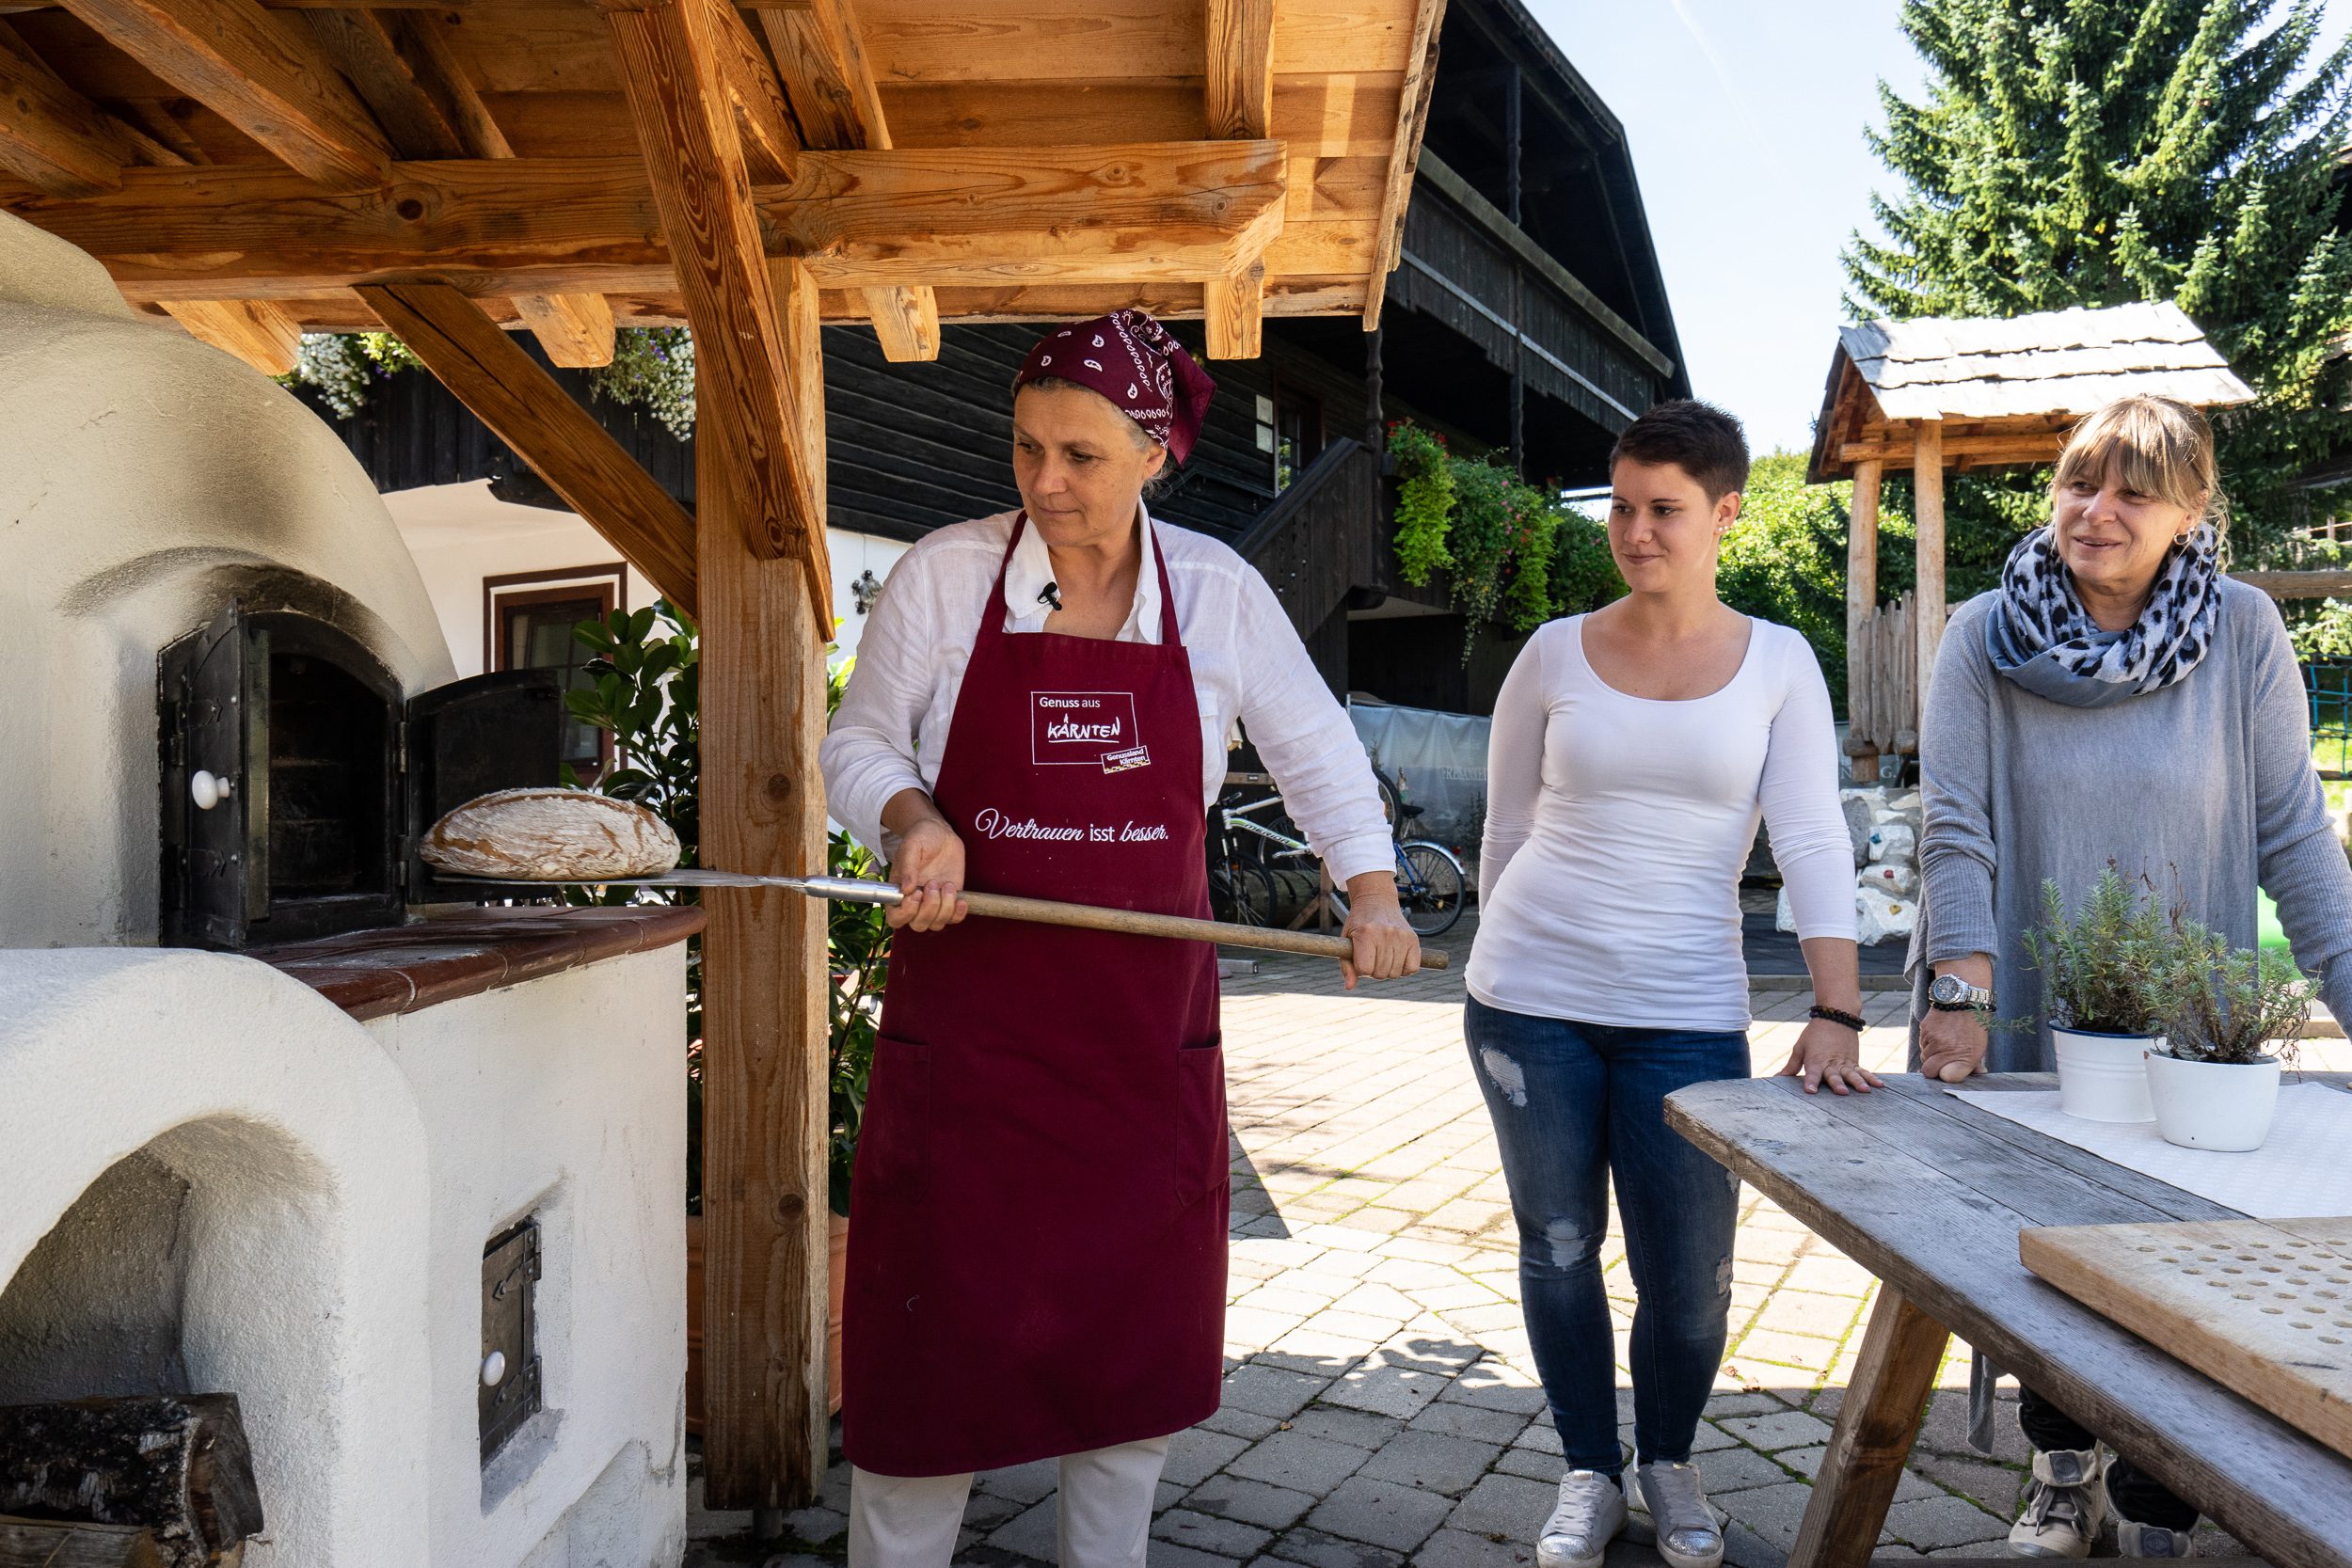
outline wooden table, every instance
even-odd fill
[[[2035,1227],[2247,1217],[1965,1103],[1910,1074],[1868,1097],[1804,1096],[1795,1079],[1772,1078],[1695,1085],[1666,1101],[1668,1124],[1882,1279],[1859,1357],[1789,1560],[1790,1568],[1857,1568],[1869,1560],[1951,1335],[1958,1335],[2139,1463],[2278,1568],[2352,1565],[2352,1463],[2032,1276],[2019,1261],[2017,1232]],[[1970,1087],[2020,1091],[2055,1087],[2053,1074],[1979,1077]],[[2305,1074],[2306,1079],[2345,1085],[2352,1075]]]

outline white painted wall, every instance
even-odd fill
[[[462,676],[483,671],[485,578],[606,565],[619,559],[619,552],[577,514],[501,502],[486,480],[389,493],[383,499],[419,567],[455,668]],[[910,546],[891,540],[830,528],[827,531],[840,650],[852,654],[866,617],[855,607],[853,583],[869,569],[879,582]],[[659,591],[632,567],[627,571],[627,603],[632,610],[656,602]]]
[[[155,655],[163,645],[208,622],[231,595],[262,609],[298,593],[373,651],[410,693],[450,679],[453,673],[420,576],[366,476],[328,428],[269,378],[176,330],[134,316],[92,258],[11,215],[0,212],[0,664],[9,682],[0,713],[0,946],[152,942],[156,931],[158,832]]]

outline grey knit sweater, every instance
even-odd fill
[[[2339,1019],[2352,1020],[2352,961],[2335,961],[2352,948],[2352,868],[2333,834],[2310,752],[2308,701],[2279,611],[2260,590],[2224,578],[2215,643],[2196,671],[2173,686],[2097,709],[2066,705],[2031,694],[1997,673],[1985,650],[1985,626],[1997,595],[1979,595],[1954,612],[1942,644],[1921,726],[1924,824],[1919,854],[1925,888],[1910,954],[1915,982],[1915,1033],[1932,963],[1982,951],[1994,956],[1996,1007],[2001,1017],[2043,1020],[2040,977],[2026,961],[2022,935],[2040,920],[2042,879],[2055,878],[2072,902],[2114,861],[2126,877],[2146,873],[2165,896],[2240,947],[2257,941],[2257,887],[2272,895],[2299,967],[2322,979],[2321,995]],[[2048,1070],[2055,1065],[2046,1026],[1994,1033],[1987,1065],[1993,1071]]]

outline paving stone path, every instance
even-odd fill
[[[1322,964],[1264,959],[1255,974],[1226,981],[1224,1017],[1233,1147],[1233,1220],[1225,1401],[1215,1418],[1175,1438],[1161,1487],[1151,1554],[1152,1568],[1525,1568],[1561,1472],[1560,1446],[1538,1386],[1519,1309],[1516,1242],[1499,1158],[1461,1037],[1459,970],[1348,994]],[[1791,1543],[1853,1363],[1875,1282],[1867,1273],[1750,1190],[1736,1243],[1730,1348],[1699,1433],[1696,1462],[1728,1528],[1734,1568],[1776,1566]],[[1993,1462],[1964,1446],[1966,1362],[1959,1351],[1946,1362],[1925,1430],[1881,1540],[1881,1558],[2000,1556],[2026,1457],[2011,1419]],[[1011,1567],[1057,1560],[1051,1462],[979,1476],[957,1562]],[[843,1557],[848,1469],[836,1462],[819,1504],[790,1516],[787,1549],[750,1547],[747,1514],[692,1513],[691,1562],[749,1561],[798,1568]],[[1809,998],[1790,990],[1756,992],[1755,1070],[1772,1072],[1786,1057]],[[1904,996],[1870,993],[1865,1064],[1889,1072],[1902,1067]],[[1631,1441],[1625,1350],[1634,1300],[1620,1237],[1613,1233],[1604,1259],[1617,1332],[1622,1436]],[[2306,1065],[2334,1067],[2344,1042],[2312,1042]],[[2234,1549],[2217,1537],[2201,1552]]]

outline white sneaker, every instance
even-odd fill
[[[1706,1497],[1697,1467],[1686,1462],[1642,1465],[1631,1474],[1641,1500],[1655,1524],[1657,1552],[1671,1568],[1720,1568],[1726,1548],[1719,1519]]]
[[[2196,1555],[2191,1532],[2123,1519],[2119,1513],[2116,1518],[2118,1556],[2125,1558],[2185,1559]]]
[[[2036,1558],[2082,1559],[2089,1556],[2110,1512],[2105,1478],[2106,1462],[2097,1447],[2084,1450],[2034,1450],[2032,1457],[2033,1480],[2009,1540],[2013,1556]]]
[[[1625,1528],[1629,1513],[1617,1481],[1590,1470],[1579,1469],[1567,1472],[1559,1484],[1557,1503],[1537,1540],[1536,1550],[1539,1568],[1601,1568],[1610,1543]]]

